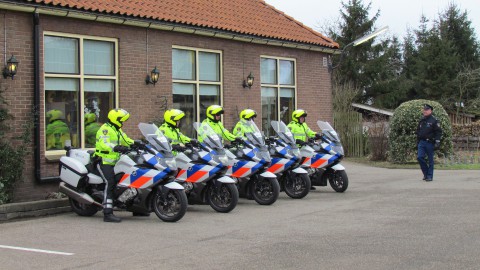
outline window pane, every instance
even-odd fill
[[[54,73],[75,74],[79,74],[78,51],[78,39],[60,37],[48,36],[44,36],[44,58],[45,64],[44,68],[46,73]]]
[[[110,110],[113,109],[114,93],[114,80],[99,80],[85,79],[84,84],[85,91],[84,96],[84,106],[85,147],[90,148],[95,147],[96,133],[102,124],[108,121],[107,115]]]
[[[280,91],[280,118],[284,123],[288,124],[292,119],[291,120],[291,115],[295,107],[295,100],[294,93],[295,93],[294,89],[285,88],[281,88]]]
[[[277,108],[276,104],[277,104],[276,88],[272,88],[262,87],[261,93],[262,105],[262,129],[266,134],[266,136],[272,136],[276,134],[270,124],[272,120],[277,120]]]
[[[196,112],[195,110],[196,106],[195,91],[195,85],[191,84],[185,84],[173,83],[173,108],[181,110],[185,112],[185,116],[181,122],[181,131],[187,136],[192,137],[196,137],[196,133],[193,128],[193,124],[196,120]]]
[[[79,123],[78,118],[79,112],[77,108],[78,100],[78,80],[71,79],[45,78],[45,84],[46,88],[45,95],[45,119],[46,127],[45,131],[46,141],[46,150],[63,150],[64,146],[65,140],[71,140],[72,146],[75,147],[79,147]],[[72,84],[72,81],[77,83],[75,88]],[[66,87],[62,89],[62,84]],[[60,81],[64,79],[64,83]]]
[[[276,60],[274,59],[261,58],[261,83],[266,84],[277,84],[277,74],[276,70],[277,66],[276,64]]]
[[[211,105],[220,105],[220,101],[219,86],[213,85],[200,85],[200,106],[199,111],[200,109],[200,121],[203,121],[206,117],[206,109]]]
[[[280,60],[280,84],[283,85],[293,85],[295,84],[294,77],[294,62],[292,61]]]
[[[99,41],[89,40],[84,40],[84,49],[84,73],[88,75],[114,75],[114,43],[112,42]]]
[[[195,51],[182,50],[178,49],[172,49],[172,75],[173,79],[195,80]]]
[[[220,67],[219,58],[220,60],[219,54],[215,53],[199,52],[199,74],[200,80],[205,81],[216,81],[216,82],[220,81]]]

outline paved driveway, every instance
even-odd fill
[[[336,193],[329,187],[319,188],[302,200],[292,200],[282,193],[278,201],[272,206],[261,206],[252,201],[242,199],[236,209],[228,214],[215,213],[209,206],[200,205],[190,206],[183,220],[173,224],[161,222],[155,215],[148,217],[132,217],[130,213],[122,212],[123,222],[119,224],[104,223],[100,214],[91,218],[81,218],[72,213],[50,217],[0,224],[0,269],[7,269],[478,269],[480,265],[480,171],[435,171],[434,182],[422,182],[420,170],[397,170],[376,168],[345,162],[351,182],[348,191],[342,194]],[[12,247],[38,249],[37,251],[12,249]],[[48,251],[64,253],[44,253]]]

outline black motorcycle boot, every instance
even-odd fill
[[[112,222],[117,223],[121,222],[121,218],[118,217],[113,214],[113,209],[104,209],[104,222]]]

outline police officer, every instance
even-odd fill
[[[113,214],[113,193],[116,183],[115,181],[114,166],[120,157],[120,152],[127,151],[128,147],[135,142],[127,136],[121,129],[123,123],[129,119],[130,115],[125,109],[113,109],[108,114],[108,122],[101,126],[96,135],[95,156],[101,157],[100,172],[107,181],[105,189],[104,200],[104,222],[121,222],[121,219]]]
[[[307,142],[308,138],[314,138],[319,139],[321,135],[311,130],[306,123],[305,120],[307,113],[304,109],[298,109],[292,112],[292,120],[287,126],[291,131],[297,143],[302,142]],[[316,190],[316,189],[312,184],[311,189],[312,190]]]
[[[63,149],[66,140],[70,140],[70,131],[67,125],[64,121],[63,113],[60,110],[54,109],[46,112],[46,117],[49,123],[46,128],[46,144],[47,150],[59,149]]]
[[[424,104],[423,111],[423,116],[419,122],[417,129],[417,133],[418,151],[417,158],[424,176],[422,180],[428,181],[433,181],[434,161],[434,149],[438,149],[440,145],[440,141],[442,134],[442,130],[438,121],[432,114],[433,108],[430,104]],[[425,159],[426,155],[428,158],[428,165]]]
[[[318,139],[321,135],[311,130],[308,126],[305,121],[307,114],[306,110],[301,109],[297,109],[299,110],[295,110],[292,114],[292,121],[287,125],[288,127],[291,131],[295,139],[300,141],[307,142],[309,137],[310,138],[314,138]]]
[[[93,113],[88,113],[84,115],[85,121],[84,120],[85,125],[85,133],[86,147],[94,147],[96,143],[96,135],[101,125],[100,123],[96,122],[96,115]]]
[[[256,112],[254,110],[250,109],[246,109],[242,111],[241,111],[239,115],[240,119],[239,121],[233,129],[233,134],[240,138],[244,138],[245,140],[245,133],[252,132],[256,131],[253,129],[251,124],[257,116]]]
[[[224,112],[223,107],[218,105],[212,105],[207,108],[206,113],[207,118],[202,122],[202,125],[208,125],[212,128],[214,132],[220,136],[222,138],[229,141],[235,141],[237,137],[226,129],[224,127],[220,120],[221,120],[221,116]],[[200,135],[199,140],[202,141],[202,137]]]
[[[164,123],[158,128],[167,138],[171,139],[171,143],[173,148],[182,144],[190,143],[193,140],[180,132],[181,120],[185,117],[185,113],[178,109],[171,109],[164,112]]]

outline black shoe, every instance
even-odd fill
[[[117,217],[112,213],[110,214],[105,214],[104,217],[104,222],[112,222],[117,223],[121,222],[121,218]]]
[[[150,213],[145,213],[137,212],[133,212],[132,215],[135,216],[142,216],[146,217],[150,216]]]
[[[317,189],[313,186],[311,186],[310,190],[315,190]]]
[[[433,179],[431,178],[426,178],[425,181],[430,182],[428,181],[433,181]]]
[[[425,177],[424,176],[422,180],[424,181],[428,178]]]

